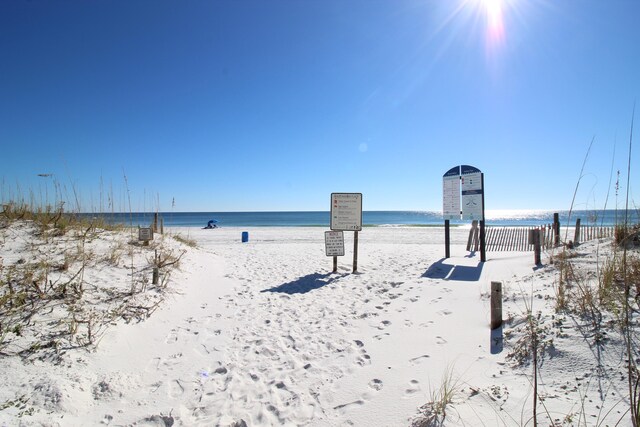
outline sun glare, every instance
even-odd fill
[[[503,0],[479,0],[486,16],[487,32],[487,36],[492,45],[503,41],[504,35],[503,6]]]

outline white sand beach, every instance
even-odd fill
[[[576,319],[554,311],[558,273],[545,253],[542,266],[534,266],[533,252],[487,252],[487,262],[481,263],[479,254],[465,251],[468,229],[453,228],[451,258],[444,259],[444,233],[441,227],[374,227],[359,232],[358,273],[352,273],[353,233],[345,233],[346,255],[339,258],[339,273],[331,274],[332,261],[324,252],[324,228],[219,228],[213,230],[174,228],[155,239],[183,257],[162,291],[150,287],[141,299],[162,293],[162,301],[146,321],[115,321],[102,332],[96,347],[67,348],[57,358],[43,357],[41,351],[19,356],[20,341],[9,332],[12,343],[0,357],[0,426],[246,426],[409,426],[420,420],[420,407],[434,400],[444,383],[452,394],[444,426],[533,426],[533,372],[527,349],[527,308],[539,318],[540,339],[546,341],[539,356],[537,418],[539,425],[630,425],[624,349],[615,328],[608,329],[602,345],[596,345],[590,331]],[[85,271],[86,291],[130,282],[131,260],[126,256],[114,266],[97,262]],[[3,269],[29,254],[29,229],[12,226],[1,231]],[[576,249],[586,278],[611,246],[611,240],[587,242]],[[490,331],[490,281],[503,282],[503,328]],[[106,234],[91,241],[95,253],[109,249],[117,237]],[[176,234],[195,240],[197,248],[189,247],[169,237]],[[249,231],[249,242],[241,243],[241,231]],[[423,415],[423,425],[441,425],[437,418],[429,424]],[[46,315],[33,321],[48,325]],[[144,264],[144,255],[134,261]]]

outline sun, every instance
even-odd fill
[[[486,11],[487,19],[488,24],[490,29],[494,29],[503,26],[503,7],[502,0],[482,0],[482,2]]]
[[[485,34],[487,46],[489,50],[497,49],[504,41],[505,34],[504,21],[505,10],[506,3],[510,0],[468,0],[463,3],[472,8],[475,14],[484,21]]]
[[[488,43],[491,45],[500,44],[504,39],[504,12],[505,0],[475,0],[476,6],[485,17],[486,21],[486,34]]]

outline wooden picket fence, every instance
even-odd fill
[[[486,251],[533,251],[534,247],[529,238],[530,230],[538,229],[541,230],[541,241],[543,249],[551,249],[558,242],[562,243],[564,236],[560,236],[556,240],[553,224],[549,224],[539,227],[509,227],[489,226],[485,227],[485,245]],[[574,244],[578,244],[597,239],[613,237],[615,232],[615,228],[610,226],[602,227],[581,225],[577,222],[573,235],[569,234],[568,237]],[[477,239],[477,234],[473,228],[470,232],[468,249]],[[577,227],[579,234],[574,233]]]

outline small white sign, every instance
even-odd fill
[[[139,228],[139,233],[138,240],[141,241],[148,241],[153,240],[153,232],[152,228]]]
[[[341,231],[325,231],[325,248],[327,256],[344,256],[344,233]]]
[[[462,204],[463,220],[482,220],[482,194],[462,194]]]
[[[482,220],[483,216],[482,195],[483,197],[482,178],[481,172],[462,174],[462,182],[461,186],[462,190],[462,215],[464,220]]]
[[[453,176],[445,176],[443,179],[443,218],[451,220],[459,220],[460,218],[461,207],[460,203],[460,178],[458,174]]]
[[[331,193],[331,210],[330,229],[336,231],[362,231],[362,193]]]
[[[462,182],[462,192],[482,190],[482,184],[481,175],[480,171],[475,173],[464,174],[461,176]]]

